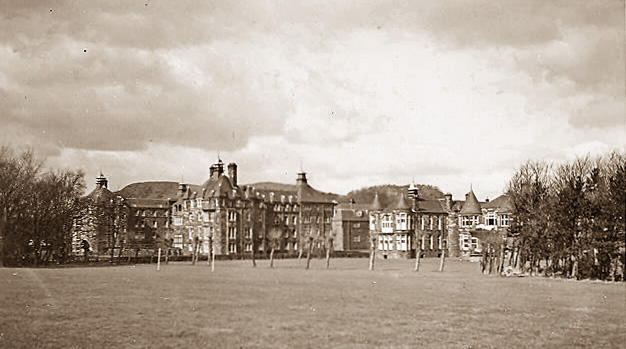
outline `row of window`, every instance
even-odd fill
[[[147,210],[136,210],[135,212],[135,216],[149,216],[158,217],[159,215],[159,210],[153,210],[155,211]],[[163,210],[165,218],[169,216],[169,211],[167,210]]]
[[[511,219],[509,215],[507,214],[496,215],[494,212],[488,212],[484,217],[485,225],[490,226],[496,226],[507,227],[510,225]],[[481,215],[474,215],[472,216],[464,216],[460,217],[460,225],[463,227],[468,227],[480,224],[481,219]]]

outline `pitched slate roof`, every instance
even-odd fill
[[[156,199],[136,198],[129,198],[124,201],[131,207],[152,208],[168,208],[169,203],[167,198],[163,199]]]
[[[243,197],[245,196],[243,190],[239,187],[235,187],[229,177],[223,174],[222,174],[209,178],[202,186],[202,192],[199,192],[198,195],[205,199],[217,197],[229,197],[227,198]]]
[[[500,196],[495,199],[488,202],[482,205],[482,208],[491,209],[497,209],[501,212],[510,213],[512,213],[513,209],[513,207],[509,197],[505,194]]]
[[[97,204],[109,202],[111,200],[115,198],[115,194],[113,193],[105,187],[101,186],[97,186],[92,192],[87,195],[87,199],[88,198],[92,200]]]
[[[447,213],[446,209],[445,208],[445,202],[442,202],[442,200],[419,200],[417,203],[417,208],[418,212],[431,213]]]
[[[324,193],[313,188],[309,184],[305,182],[298,182],[296,186],[297,187],[298,199],[300,202],[317,203],[332,203],[334,200],[334,195],[328,193]]]
[[[482,214],[481,206],[476,197],[473,191],[470,191],[467,195],[466,200],[462,207],[460,211],[460,214],[473,214],[475,215]]]
[[[282,194],[286,197],[291,195],[293,198],[293,200],[297,200],[297,189],[295,185],[278,183],[272,182],[261,182],[259,183],[247,184],[246,186],[250,192],[251,196],[262,195],[269,199],[270,193],[274,193],[275,199],[279,201]]]
[[[178,184],[177,182],[163,181],[152,181],[150,182],[141,182],[129,184],[117,192],[121,196],[125,198],[134,198],[157,199],[165,199],[170,198],[175,199],[177,196]]]

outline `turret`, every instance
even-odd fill
[[[97,188],[107,188],[108,186],[108,180],[103,176],[102,171],[99,176],[99,177],[96,178],[96,184]]]

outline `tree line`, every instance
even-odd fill
[[[520,166],[509,183],[507,191],[514,209],[514,217],[511,231],[514,237],[512,248],[516,258],[515,267],[531,274],[542,273],[547,276],[557,275],[579,279],[626,280],[625,254],[626,250],[625,220],[626,212],[626,155],[622,152],[615,151],[598,157],[586,156],[558,165],[540,161],[529,161]]]
[[[43,160],[36,157],[32,151],[28,150],[20,153],[7,146],[1,146],[0,151],[0,260],[4,266],[38,265],[52,261],[63,263],[69,258],[72,240],[71,231],[74,216],[80,209],[80,198],[85,188],[83,172],[66,169],[60,170],[43,170]]]

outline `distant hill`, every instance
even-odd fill
[[[345,195],[346,200],[354,199],[357,204],[371,204],[373,201],[376,193],[378,193],[379,199],[383,207],[387,207],[398,202],[400,196],[403,195],[406,197],[409,185],[400,186],[387,184],[388,185],[381,185],[364,188],[352,191]],[[444,198],[444,194],[438,187],[430,185],[417,184],[420,199],[433,200]]]

